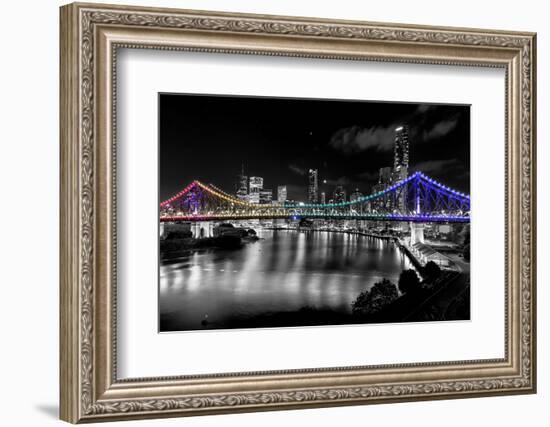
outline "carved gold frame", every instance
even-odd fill
[[[82,422],[296,408],[527,393],[535,392],[536,377],[535,304],[535,39],[533,33],[433,27],[315,19],[89,4],[73,4],[61,7],[61,83],[60,88],[61,182],[60,351],[61,419],[74,423]],[[506,70],[506,177],[506,285],[506,332],[504,359],[415,364],[211,375],[203,376],[118,380],[116,374],[116,299],[115,160],[114,156],[116,53],[118,47],[143,48],[340,59],[499,67]]]

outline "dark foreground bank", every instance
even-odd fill
[[[203,330],[282,327],[305,326],[316,326],[362,324],[375,324],[432,321],[454,321],[470,319],[470,288],[468,283],[463,284],[459,283],[465,279],[462,275],[456,274],[448,278],[439,288],[429,289],[421,289],[402,295],[379,311],[372,314],[353,313],[328,309],[305,306],[297,310],[290,311],[268,312],[262,314],[249,316],[240,315],[228,318],[223,321],[211,321],[207,318],[198,319],[195,325],[185,324],[185,330]],[[161,330],[167,332],[180,331],[184,329],[180,323],[178,317],[167,313],[160,316]]]

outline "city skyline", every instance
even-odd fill
[[[212,183],[231,194],[239,193],[236,184],[237,176],[242,173],[249,178],[256,177],[262,178],[262,188],[271,189],[271,200],[277,200],[276,190],[280,186],[286,186],[288,200],[302,201],[320,200],[324,192],[327,203],[339,187],[347,194],[357,191],[369,195],[379,182],[382,167],[395,170],[397,160],[406,163],[405,174],[420,170],[463,192],[469,192],[469,106],[353,101],[289,99],[281,98],[231,97],[162,94],[159,98],[160,116],[160,200],[171,196],[194,179]],[[395,141],[404,131],[407,139],[407,151],[397,153],[399,146]],[[263,201],[269,196],[264,192]]]

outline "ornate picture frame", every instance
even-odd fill
[[[61,7],[60,120],[61,149],[60,264],[60,353],[61,419],[72,423],[267,410],[529,393],[536,392],[536,197],[535,148],[536,36],[532,33],[344,21],[76,3]],[[117,380],[116,336],[116,160],[115,141],[116,119],[116,61],[118,48],[154,49],[347,60],[500,67],[506,72],[505,106],[506,164],[505,261],[505,357],[501,359],[332,368]]]

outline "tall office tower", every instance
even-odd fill
[[[259,193],[259,203],[262,204],[271,204],[272,202],[272,195],[273,197],[272,190],[270,189],[261,189]]]
[[[250,203],[257,204],[261,203],[260,202],[260,192],[256,192],[252,193],[249,193],[246,200]]]
[[[409,143],[408,126],[401,126],[395,129],[394,162],[393,179],[391,180],[395,183],[402,181],[408,177],[409,155]],[[396,205],[391,208],[404,212],[405,210],[406,201],[405,196],[406,192],[402,192],[398,199],[394,201]]]
[[[263,187],[263,178],[261,177],[251,176],[249,180],[249,192],[252,193],[259,193]]]
[[[285,186],[278,186],[277,191],[277,199],[278,203],[282,204],[287,201],[287,187]]]
[[[236,189],[236,195],[239,199],[244,200],[246,200],[248,195],[248,177],[245,175],[244,170],[244,166],[243,164],[241,172],[238,176],[237,174]]]
[[[326,194],[325,192],[321,192],[320,197],[320,203],[322,204],[326,204]]]
[[[260,191],[262,190],[263,186],[263,179],[264,178],[260,177],[251,176],[249,179],[249,194],[248,199],[250,203],[259,203],[260,201]]]
[[[394,171],[402,170],[403,168],[408,169],[409,163],[409,143],[408,126],[404,125],[406,126],[401,126],[395,129],[394,158]]]
[[[308,176],[309,181],[308,192],[308,202],[311,203],[318,203],[318,170],[316,169],[309,169]]]
[[[346,201],[346,192],[342,185],[337,185],[334,191],[333,197],[334,203],[341,203]]]

